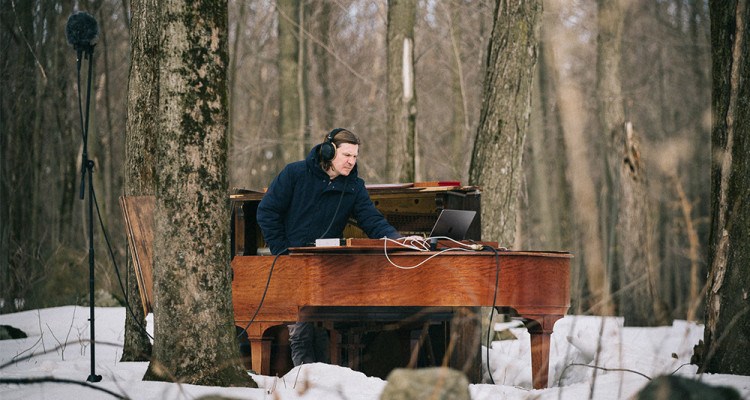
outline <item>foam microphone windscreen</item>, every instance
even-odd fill
[[[76,49],[81,47],[90,45],[90,42],[97,38],[99,31],[97,22],[95,18],[86,12],[79,12],[70,16],[66,25],[66,38],[68,43]]]

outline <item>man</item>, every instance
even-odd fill
[[[358,137],[348,130],[339,128],[331,131],[323,142],[312,149],[305,160],[288,164],[274,180],[258,206],[257,220],[271,253],[275,255],[288,253],[290,247],[312,246],[317,238],[340,238],[350,217],[355,219],[359,228],[370,238],[402,238],[401,234],[387,222],[371,201],[363,180],[358,177],[356,164],[360,142]],[[292,358],[294,365],[322,361],[320,347],[316,358],[314,325],[309,322],[300,322],[289,326]]]

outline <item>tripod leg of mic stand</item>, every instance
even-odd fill
[[[102,376],[95,373],[95,293],[94,295],[95,287],[94,271],[95,263],[94,242],[93,228],[94,230],[93,215],[93,181],[92,177],[93,161],[89,160],[82,160],[87,163],[89,191],[89,265],[90,279],[89,283],[90,295],[90,333],[91,367],[91,372],[87,379],[90,382],[98,382],[102,380]]]

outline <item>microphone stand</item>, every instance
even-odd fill
[[[80,44],[77,49],[78,99],[79,111],[81,118],[81,123],[83,146],[81,169],[81,181],[79,195],[80,199],[84,200],[84,189],[87,173],[88,175],[88,193],[89,197],[88,201],[89,255],[89,270],[90,320],[91,372],[87,379],[90,382],[98,382],[102,380],[102,376],[95,373],[95,292],[94,285],[95,281],[94,276],[95,272],[94,231],[93,213],[94,203],[94,192],[92,175],[95,161],[88,159],[87,146],[91,80],[93,68],[93,57],[94,45],[88,44]],[[89,60],[88,69],[85,122],[83,119],[84,115],[81,105],[81,93],[80,80],[81,54]]]

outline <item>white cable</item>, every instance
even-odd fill
[[[399,246],[417,251],[428,251],[429,247],[425,239],[409,238],[408,237],[397,239],[391,239],[384,237],[383,239],[386,241],[390,241],[394,243]],[[399,241],[403,239],[403,242]]]
[[[444,253],[450,251],[471,251],[470,249],[457,247],[455,248],[447,248],[436,253],[428,257],[421,262],[415,265],[408,267],[398,265],[392,261],[388,255],[387,250],[387,244],[389,241],[397,244],[401,246],[414,249],[418,251],[428,251],[429,249],[420,250],[413,245],[408,245],[389,238],[384,238],[384,254],[389,263],[394,266],[398,268],[407,270],[417,268],[431,259]],[[452,240],[455,242],[468,247],[468,246],[459,242]],[[421,243],[426,243],[427,241],[426,239]]]

